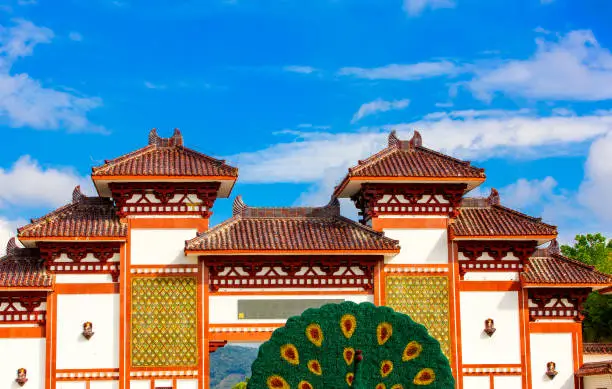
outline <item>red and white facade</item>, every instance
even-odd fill
[[[410,314],[420,305],[435,307],[423,321],[446,348],[459,389],[574,389],[590,387],[581,336],[581,305],[592,290],[611,291],[612,277],[560,255],[556,242],[557,228],[501,205],[496,190],[487,198],[468,198],[465,194],[485,181],[484,170],[423,147],[420,134],[405,142],[390,134],[388,147],[352,168],[336,188],[328,206],[308,208],[251,208],[236,196],[232,217],[217,226],[208,226],[215,200],[229,197],[239,171],[224,162],[186,148],[179,130],[170,138],[161,138],[152,130],[148,146],[107,162],[91,171],[99,197],[86,197],[76,188],[71,203],[19,229],[18,238],[24,248],[11,241],[0,264],[0,386],[9,388],[72,389],[208,389],[209,353],[230,342],[263,342],[290,316],[325,303],[349,300],[390,306]],[[351,198],[361,212],[361,224],[340,216],[338,198]],[[484,327],[489,318],[495,331]]]

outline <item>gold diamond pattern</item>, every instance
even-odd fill
[[[440,342],[442,352],[451,360],[450,345],[449,280],[444,276],[386,276],[386,305],[399,312],[407,314],[416,322],[424,325],[432,336]]]
[[[131,347],[132,366],[137,367],[198,366],[197,319],[197,283],[195,277],[139,277],[132,279],[131,326]]]

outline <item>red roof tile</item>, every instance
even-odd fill
[[[331,250],[354,251],[370,250],[384,252],[395,252],[399,250],[398,242],[386,237],[381,233],[341,216],[337,200],[325,207],[309,208],[255,208],[247,207],[238,196],[234,204],[234,216],[230,219],[193,239],[186,243],[186,250],[201,251],[211,250],[216,251],[258,251],[263,250],[286,251],[309,250],[318,251]]]
[[[583,350],[584,354],[612,354],[612,343],[583,343]]]
[[[106,176],[210,176],[237,177],[238,169],[225,164],[224,160],[219,160],[184,147],[182,136],[177,128],[172,138],[162,138],[157,135],[156,129],[152,129],[149,135],[149,144],[145,147],[112,160],[106,161],[104,165],[92,168],[92,177],[102,179]]]
[[[11,238],[7,246],[7,254],[0,258],[0,288],[5,287],[12,287],[47,288],[52,286],[52,275],[47,274],[37,249],[23,248],[19,248],[15,242],[15,238]]]
[[[499,204],[499,197],[496,190],[493,189],[490,197],[485,199],[477,198],[464,198],[459,211],[459,216],[451,223],[452,232],[455,237],[486,236],[486,237],[507,236],[549,236],[554,237],[557,233],[556,227],[542,222],[540,218],[535,218],[503,206]]]
[[[593,362],[585,363],[575,374],[575,376],[579,377],[599,375],[612,375],[612,360],[607,360],[609,361]]]
[[[76,187],[73,193],[73,199],[72,203],[65,205],[38,219],[32,219],[31,223],[18,229],[19,238],[70,237],[94,238],[99,237],[127,237],[127,224],[121,222],[110,199],[101,197],[87,197],[81,194],[80,188]]]
[[[553,242],[553,249],[543,249],[539,250],[529,259],[521,276],[522,282],[526,284],[562,285],[566,284],[579,285],[596,285],[607,286],[612,285],[612,276],[599,272],[592,266],[587,265],[581,262],[563,256],[558,253],[558,246],[555,239]]]
[[[352,177],[388,177],[407,178],[452,178],[485,179],[485,174],[483,169],[471,166],[470,162],[457,159],[422,146],[422,138],[417,130],[410,141],[402,141],[398,139],[393,131],[389,136],[388,147],[364,160],[359,161],[357,166],[350,168],[347,175],[336,189],[337,195]]]

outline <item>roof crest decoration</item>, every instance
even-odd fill
[[[164,138],[160,137],[157,133],[157,129],[153,128],[149,133],[148,138],[148,144],[160,147],[171,147],[178,146],[182,147],[184,143],[182,135],[179,129],[175,127],[172,137],[168,138]]]

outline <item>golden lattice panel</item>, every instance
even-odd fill
[[[450,345],[449,280],[444,276],[405,276],[386,276],[386,305],[399,312],[407,314],[416,322],[424,325],[432,336],[439,341],[444,354],[451,360]]]
[[[132,279],[131,324],[131,350],[132,366],[140,367],[196,366],[198,362],[197,317],[197,283],[195,277],[142,277]]]

